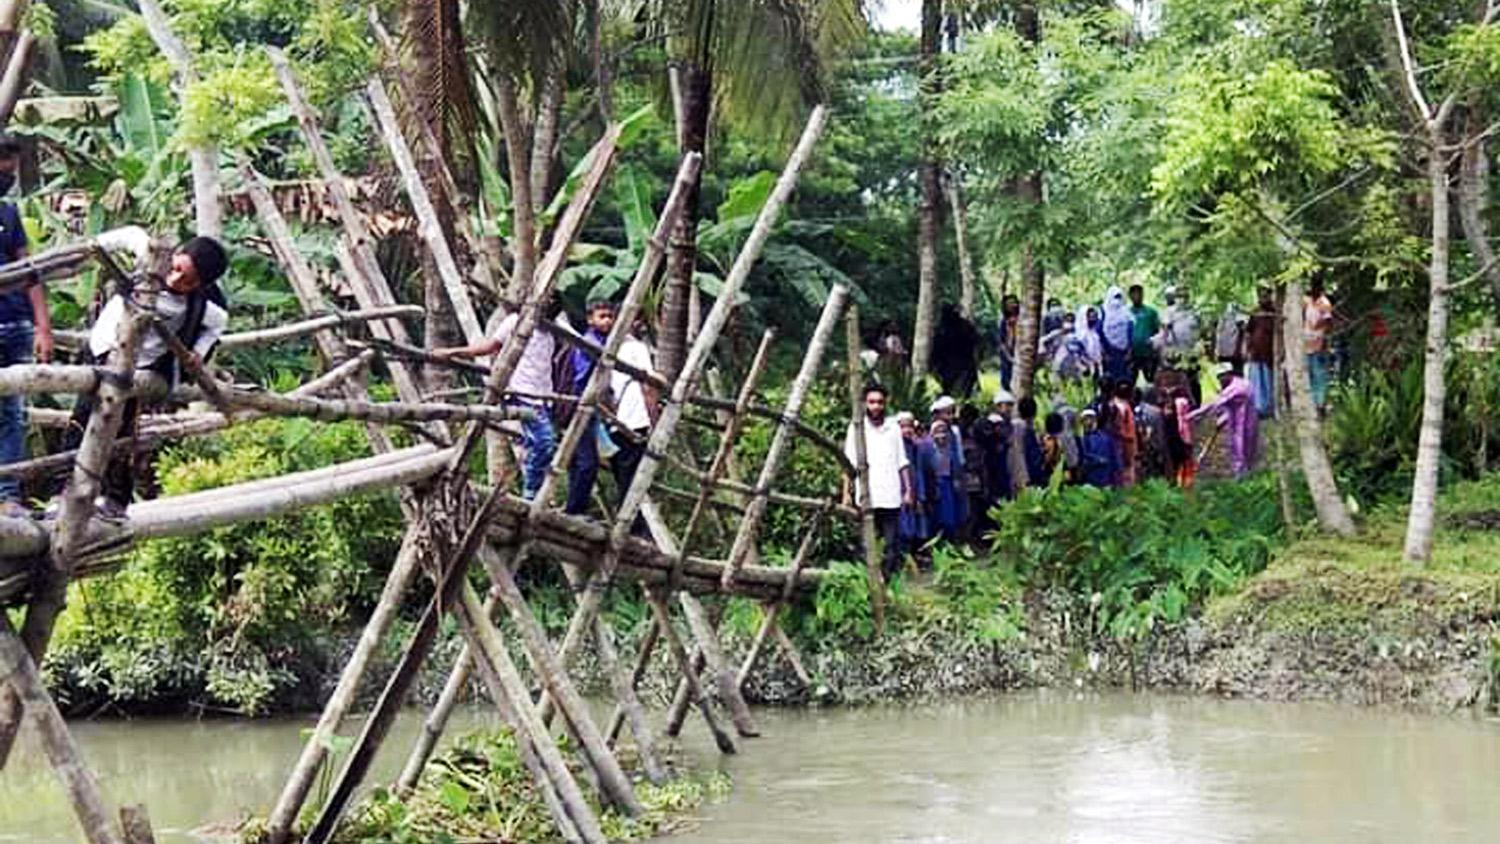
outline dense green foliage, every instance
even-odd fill
[[[1157,624],[1178,622],[1210,595],[1227,592],[1264,567],[1283,536],[1273,476],[1262,474],[1242,482],[1209,484],[1189,494],[1156,480],[1125,490],[1105,490],[1089,487],[1068,488],[1052,495],[1028,491],[1019,501],[993,511],[998,528],[992,538],[995,563],[1012,571],[1028,587],[1060,590],[1087,602],[1090,624],[1096,632],[1122,639],[1144,638]]]
[[[361,618],[380,588],[382,566],[394,556],[401,514],[392,497],[347,500],[268,521],[220,528],[201,536],[148,541],[130,555],[115,576],[78,583],[46,664],[68,705],[77,708],[108,702],[125,707],[193,702],[253,713],[266,709],[297,688],[300,672],[316,675],[315,662],[330,633]],[[303,420],[257,422],[167,451],[158,462],[157,474],[163,494],[182,494],[367,456],[365,430],[357,424],[322,425]]]
[[[465,736],[431,761],[412,794],[399,798],[386,788],[379,788],[354,809],[334,840],[351,844],[447,844],[465,841],[545,842],[555,840],[555,829],[532,779],[522,762],[509,732],[483,731]],[[704,778],[684,777],[660,787],[642,783],[635,788],[645,811],[637,818],[624,817],[612,809],[602,812],[599,822],[611,841],[633,841],[669,833],[690,823],[690,813],[703,803],[726,795],[729,779],[721,773]],[[254,829],[246,837],[247,843],[257,840]],[[581,763],[575,769],[582,776]]]

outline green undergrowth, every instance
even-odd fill
[[[403,800],[384,787],[374,791],[353,809],[334,840],[340,844],[457,844],[461,842],[502,842],[522,844],[556,841],[556,829],[508,730],[486,730],[466,735],[430,763],[414,791]],[[610,808],[599,813],[601,827],[611,841],[639,840],[684,829],[693,823],[693,812],[705,803],[726,797],[731,785],[727,775],[717,773],[707,777],[683,776],[661,787],[642,782],[635,787],[645,811],[631,819]],[[569,763],[577,777],[584,777],[580,762],[568,752]],[[253,844],[260,833],[247,827],[243,840]]]
[[[1405,508],[1390,506],[1373,511],[1357,536],[1349,539],[1316,535],[1293,544],[1242,590],[1209,603],[1205,616],[1211,624],[1252,623],[1262,630],[1291,634],[1410,635],[1500,618],[1500,475],[1490,475],[1479,480],[1460,483],[1445,491],[1439,503],[1440,524],[1431,561],[1419,567],[1402,559]]]

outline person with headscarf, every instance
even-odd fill
[[[1054,359],[1054,371],[1066,379],[1083,379],[1097,376],[1102,362],[1102,349],[1097,329],[1098,319],[1097,309],[1087,305],[1080,305],[1073,319],[1071,333],[1060,346]]]
[[[1258,449],[1258,416],[1254,404],[1254,391],[1247,379],[1236,373],[1233,363],[1224,362],[1217,365],[1216,370],[1221,388],[1220,394],[1212,401],[1199,408],[1188,417],[1193,422],[1210,413],[1217,414],[1219,427],[1227,430],[1230,436],[1230,455],[1231,469],[1235,478],[1244,478],[1253,467]]]
[[[931,479],[931,467],[929,463],[932,453],[926,438],[922,437],[913,414],[902,411],[895,416],[900,431],[907,460],[911,470],[909,474],[903,476],[903,483],[909,486],[909,495],[904,498],[900,511],[898,532],[903,548],[912,552],[920,565],[924,555],[922,550],[932,534],[927,520],[930,503],[928,483]]]
[[[1102,342],[1104,376],[1111,384],[1131,378],[1131,368],[1133,315],[1124,293],[1117,284],[1108,289],[1104,302],[1104,313],[1100,335]]]
[[[963,534],[968,516],[968,497],[963,485],[964,456],[950,425],[946,420],[938,419],[932,422],[930,435],[922,441],[921,447],[926,453],[922,462],[928,477],[924,486],[928,496],[929,530],[932,535],[941,535],[946,541],[957,541]]]

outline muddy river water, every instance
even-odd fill
[[[1500,721],[1464,716],[1427,716],[1309,704],[1276,704],[1123,694],[1069,694],[1052,692],[916,707],[760,711],[763,737],[745,742],[741,755],[720,759],[691,723],[685,749],[704,767],[722,767],[736,783],[728,799],[702,809],[696,830],[670,839],[677,844],[879,842],[1500,842]],[[112,798],[147,803],[162,843],[208,841],[206,825],[266,809],[313,719],[266,721],[134,720],[75,724],[76,735]],[[0,779],[0,843],[78,841],[77,829],[32,736],[25,739]],[[416,731],[418,714],[410,713],[397,727],[376,772],[389,778]],[[463,711],[463,726],[490,722],[482,709]]]

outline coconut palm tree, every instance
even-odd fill
[[[866,32],[862,0],[636,0],[619,8],[663,38],[668,52],[680,151],[705,152],[712,128],[723,120],[763,133],[790,134],[805,109],[823,99],[831,60]],[[697,264],[698,185],[693,186],[686,211],[671,238],[663,303],[659,317],[658,367],[670,377],[678,371],[686,355],[689,297]]]

